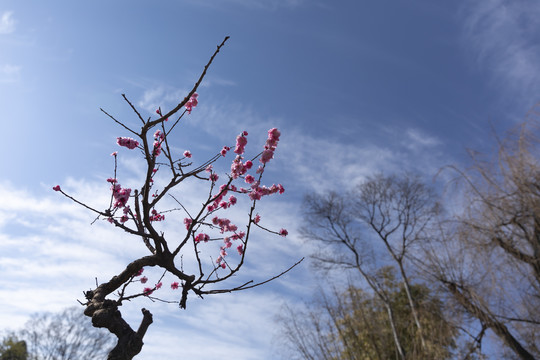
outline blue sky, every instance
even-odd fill
[[[231,37],[216,59],[199,91],[199,103],[174,140],[179,150],[191,149],[195,161],[202,161],[225,145],[233,145],[236,134],[247,129],[253,151],[264,143],[267,129],[278,126],[283,135],[266,181],[283,183],[287,193],[261,203],[261,212],[272,226],[289,228],[290,236],[285,239],[259,234],[242,279],[265,279],[309,253],[299,236],[301,198],[312,191],[346,190],[374,172],[415,171],[429,177],[446,164],[466,164],[466,148],[490,150],[493,129],[503,131],[518,123],[540,98],[539,3],[527,0],[509,1],[498,0],[447,2],[424,1],[232,0],[97,1],[89,2],[4,0],[0,5],[0,121],[3,137],[0,147],[0,312],[2,324],[23,325],[29,313],[69,306],[94,284],[94,278],[108,279],[135,257],[145,253],[142,245],[106,224],[90,224],[93,215],[50,190],[56,183],[89,203],[108,203],[106,178],[112,174],[111,152],[116,150],[115,137],[129,135],[100,112],[100,107],[130,125],[138,121],[120,97],[123,92],[149,117],[158,105],[168,110],[189,91],[212,52],[225,36]],[[181,356],[200,359],[275,359],[277,325],[272,320],[283,302],[296,303],[311,296],[320,278],[306,263],[269,286],[239,293],[190,300],[186,312],[172,306],[139,301],[127,305],[124,311],[134,325],[139,321],[139,307],[147,306],[156,314],[140,359]],[[125,184],[134,187],[141,170],[136,157],[123,151],[119,161]],[[182,193],[185,202],[196,204],[195,186]]]

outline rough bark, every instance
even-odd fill
[[[122,317],[119,307],[121,304],[121,300],[114,300],[106,299],[106,296],[117,290],[132,276],[144,266],[156,266],[159,262],[159,257],[154,255],[141,258],[129,264],[123,272],[109,281],[98,286],[95,290],[91,290],[85,293],[88,302],[86,304],[85,315],[91,317],[93,326],[107,329],[118,338],[117,345],[109,352],[108,360],[130,360],[141,351],[143,344],[143,339],[146,332],[152,321],[152,314],[146,309],[142,308],[143,318],[137,331],[134,331],[126,321]]]

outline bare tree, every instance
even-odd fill
[[[351,211],[351,203],[348,198],[332,192],[322,195],[308,195],[305,200],[305,218],[308,224],[302,231],[304,238],[317,244],[319,250],[311,256],[319,268],[328,269],[339,267],[357,270],[372,290],[379,298],[385,307],[392,332],[395,348],[401,359],[405,359],[405,353],[397,332],[394,310],[391,306],[389,296],[386,292],[381,281],[371,272],[369,264],[367,264],[368,254],[358,232],[358,225]]]
[[[412,247],[426,238],[426,230],[434,218],[438,208],[433,191],[422,183],[418,177],[406,174],[401,177],[378,175],[367,180],[357,188],[358,194],[355,198],[355,209],[358,217],[366,223],[376,234],[378,239],[382,241],[388,253],[397,265],[407,297],[413,319],[417,329],[422,348],[426,348],[426,343],[414,300],[411,295],[410,282],[405,269],[405,259],[410,253]]]
[[[25,325],[23,329],[14,333],[17,339],[24,341],[28,350],[28,360],[58,360],[81,359],[104,359],[115,343],[106,330],[94,328],[83,313],[83,309],[79,307],[70,307],[60,312],[54,313],[50,312],[33,314],[31,318]]]
[[[176,301],[181,308],[186,308],[189,293],[202,297],[206,295],[237,291],[252,288],[275,278],[256,284],[250,281],[230,287],[220,287],[221,283],[231,280],[237,275],[245,261],[250,237],[255,227],[283,236],[287,235],[287,230],[272,231],[262,226],[259,215],[255,212],[256,204],[262,197],[283,192],[283,185],[266,186],[261,184],[265,168],[272,158],[280,137],[280,132],[275,128],[269,130],[267,140],[262,150],[250,158],[244,159],[248,133],[244,131],[236,139],[235,156],[230,167],[231,171],[221,181],[211,165],[226,156],[231,148],[226,146],[205,162],[193,164],[190,151],[185,151],[183,155],[175,154],[171,134],[185,114],[189,114],[198,103],[196,91],[215,57],[227,40],[227,36],[210,58],[198,80],[185,98],[169,111],[156,110],[157,119],[145,119],[132,103],[123,95],[141,126],[139,130],[102,111],[134,138],[119,137],[117,141],[120,146],[133,150],[138,149],[142,154],[145,176],[141,186],[132,193],[130,188],[122,187],[117,178],[116,153],[112,154],[115,160],[114,177],[107,180],[111,187],[110,203],[106,209],[82,202],[69,195],[58,186],[53,188],[97,215],[97,219],[106,220],[128,233],[139,238],[150,254],[134,260],[117,275],[93,289],[85,292],[85,314],[92,318],[93,326],[107,329],[117,337],[117,343],[107,357],[111,360],[131,359],[142,350],[144,336],[153,318],[149,310],[142,308],[143,318],[136,332],[124,319],[118,309],[124,301],[142,297],[157,299],[155,294],[162,285],[161,278],[154,286],[130,292],[131,284],[138,283],[143,267],[159,267],[177,280],[171,284],[171,288],[181,288],[181,293]],[[189,209],[178,194],[172,196],[172,191],[188,179],[204,182],[209,187],[201,201],[201,206],[195,209]],[[246,198],[248,205],[245,228],[235,225],[226,215],[226,210],[237,203],[237,196]],[[184,213],[184,220],[178,222],[181,233],[167,238],[159,225],[165,218],[165,214],[174,211]],[[208,249],[208,244],[218,244],[214,258],[201,255]],[[165,198],[174,200],[176,208],[164,208],[163,202]],[[228,256],[228,250],[234,243],[239,257]],[[187,269],[187,257],[194,259],[195,266]],[[248,173],[258,158],[260,166]],[[109,295],[116,295],[116,299],[109,299]]]
[[[411,290],[411,277],[407,270],[406,261],[411,254],[415,245],[425,239],[427,229],[438,210],[438,205],[431,189],[423,184],[418,177],[406,174],[401,177],[377,175],[368,179],[350,194],[342,195],[332,192],[322,195],[310,195],[306,197],[305,208],[305,218],[308,225],[303,228],[303,235],[309,241],[318,245],[318,250],[312,257],[322,269],[341,268],[353,269],[359,273],[363,280],[385,308],[398,358],[419,358],[422,353],[426,354],[431,345],[424,334],[418,311],[419,305],[415,300]],[[389,265],[395,266],[399,273],[410,311],[409,313],[414,324],[415,337],[419,342],[418,347],[414,347],[413,353],[409,354],[405,351],[390,294],[379,269]]]
[[[498,142],[498,152],[495,159],[489,159],[477,153],[472,153],[473,166],[466,170],[452,167],[459,175],[464,196],[465,211],[454,221],[447,221],[441,227],[438,241],[430,247],[426,257],[425,269],[441,282],[456,302],[477,324],[479,347],[485,330],[494,332],[505,348],[521,359],[534,359],[540,357],[540,258],[540,176],[538,123],[532,118]]]

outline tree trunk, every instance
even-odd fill
[[[520,359],[527,360],[535,360],[534,356],[526,350],[516,338],[512,334],[504,324],[492,316],[489,312],[485,311],[475,304],[471,299],[458,289],[458,285],[452,282],[446,282],[447,287],[453,295],[456,300],[469,312],[483,323],[487,328],[491,328],[497,336],[513,350]]]

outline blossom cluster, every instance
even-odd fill
[[[106,180],[108,181],[107,182],[111,183],[111,188],[114,200],[115,200],[113,204],[113,208],[120,208],[125,207],[131,193],[131,189],[129,188],[122,188],[115,178],[110,178]]]
[[[227,152],[230,151],[231,148],[227,146],[224,146],[220,152],[220,153],[222,156],[226,156]]]
[[[273,128],[268,131],[268,137],[265,145],[265,149],[262,154],[260,160],[261,163],[266,164],[269,160],[273,158],[274,152],[276,148],[281,134],[279,130],[277,128]]]
[[[241,176],[245,174],[248,170],[252,168],[253,165],[251,160],[249,160],[244,163],[242,161],[243,159],[239,154],[234,160],[231,165],[231,176],[234,180]]]
[[[139,146],[139,142],[131,138],[127,137],[117,137],[117,144],[121,146],[126,147],[129,149],[133,149]]]
[[[128,215],[130,211],[130,206],[128,205],[123,208],[123,214],[120,219],[120,222],[123,223],[127,222],[129,218],[128,219]]]
[[[285,190],[281,183],[277,185],[273,184],[272,186],[268,187],[264,185],[259,187],[259,182],[255,181],[252,185],[250,190],[242,188],[241,190],[244,192],[248,192],[248,195],[251,200],[260,200],[264,196],[271,195],[276,193],[283,194]]]
[[[190,98],[188,102],[187,102],[185,106],[187,111],[188,111],[188,114],[191,114],[192,108],[197,106],[198,104],[198,99],[197,101],[198,95],[197,93],[194,93]]]
[[[234,152],[239,155],[242,155],[245,151],[245,147],[247,144],[247,140],[246,135],[247,137],[248,133],[247,131],[243,131],[240,135],[237,136],[236,141],[236,146]]]
[[[210,212],[217,210],[219,208],[223,208],[225,209],[236,204],[238,199],[233,195],[229,196],[228,201],[224,200],[229,190],[234,191],[232,192],[237,192],[238,190],[236,186],[232,184],[228,186],[224,184],[220,186],[218,195],[214,197],[212,204],[207,206],[207,210]],[[217,174],[214,173],[210,176],[211,180],[214,176],[217,181]]]
[[[236,225],[232,224],[231,223],[229,219],[224,218],[220,218],[216,216],[212,219],[212,223],[220,228],[220,232],[223,234],[225,232],[236,232],[238,228]]]
[[[153,209],[152,208],[151,214],[149,218],[150,221],[161,221],[165,220],[165,216],[157,212],[157,210]]]
[[[161,130],[157,129],[154,135],[153,151],[153,155],[157,157],[158,156],[161,154],[161,147],[163,142],[165,138],[165,135]]]
[[[210,239],[209,235],[208,235],[204,233],[200,233],[195,236],[195,243],[198,243],[202,241],[204,242],[208,242]]]

